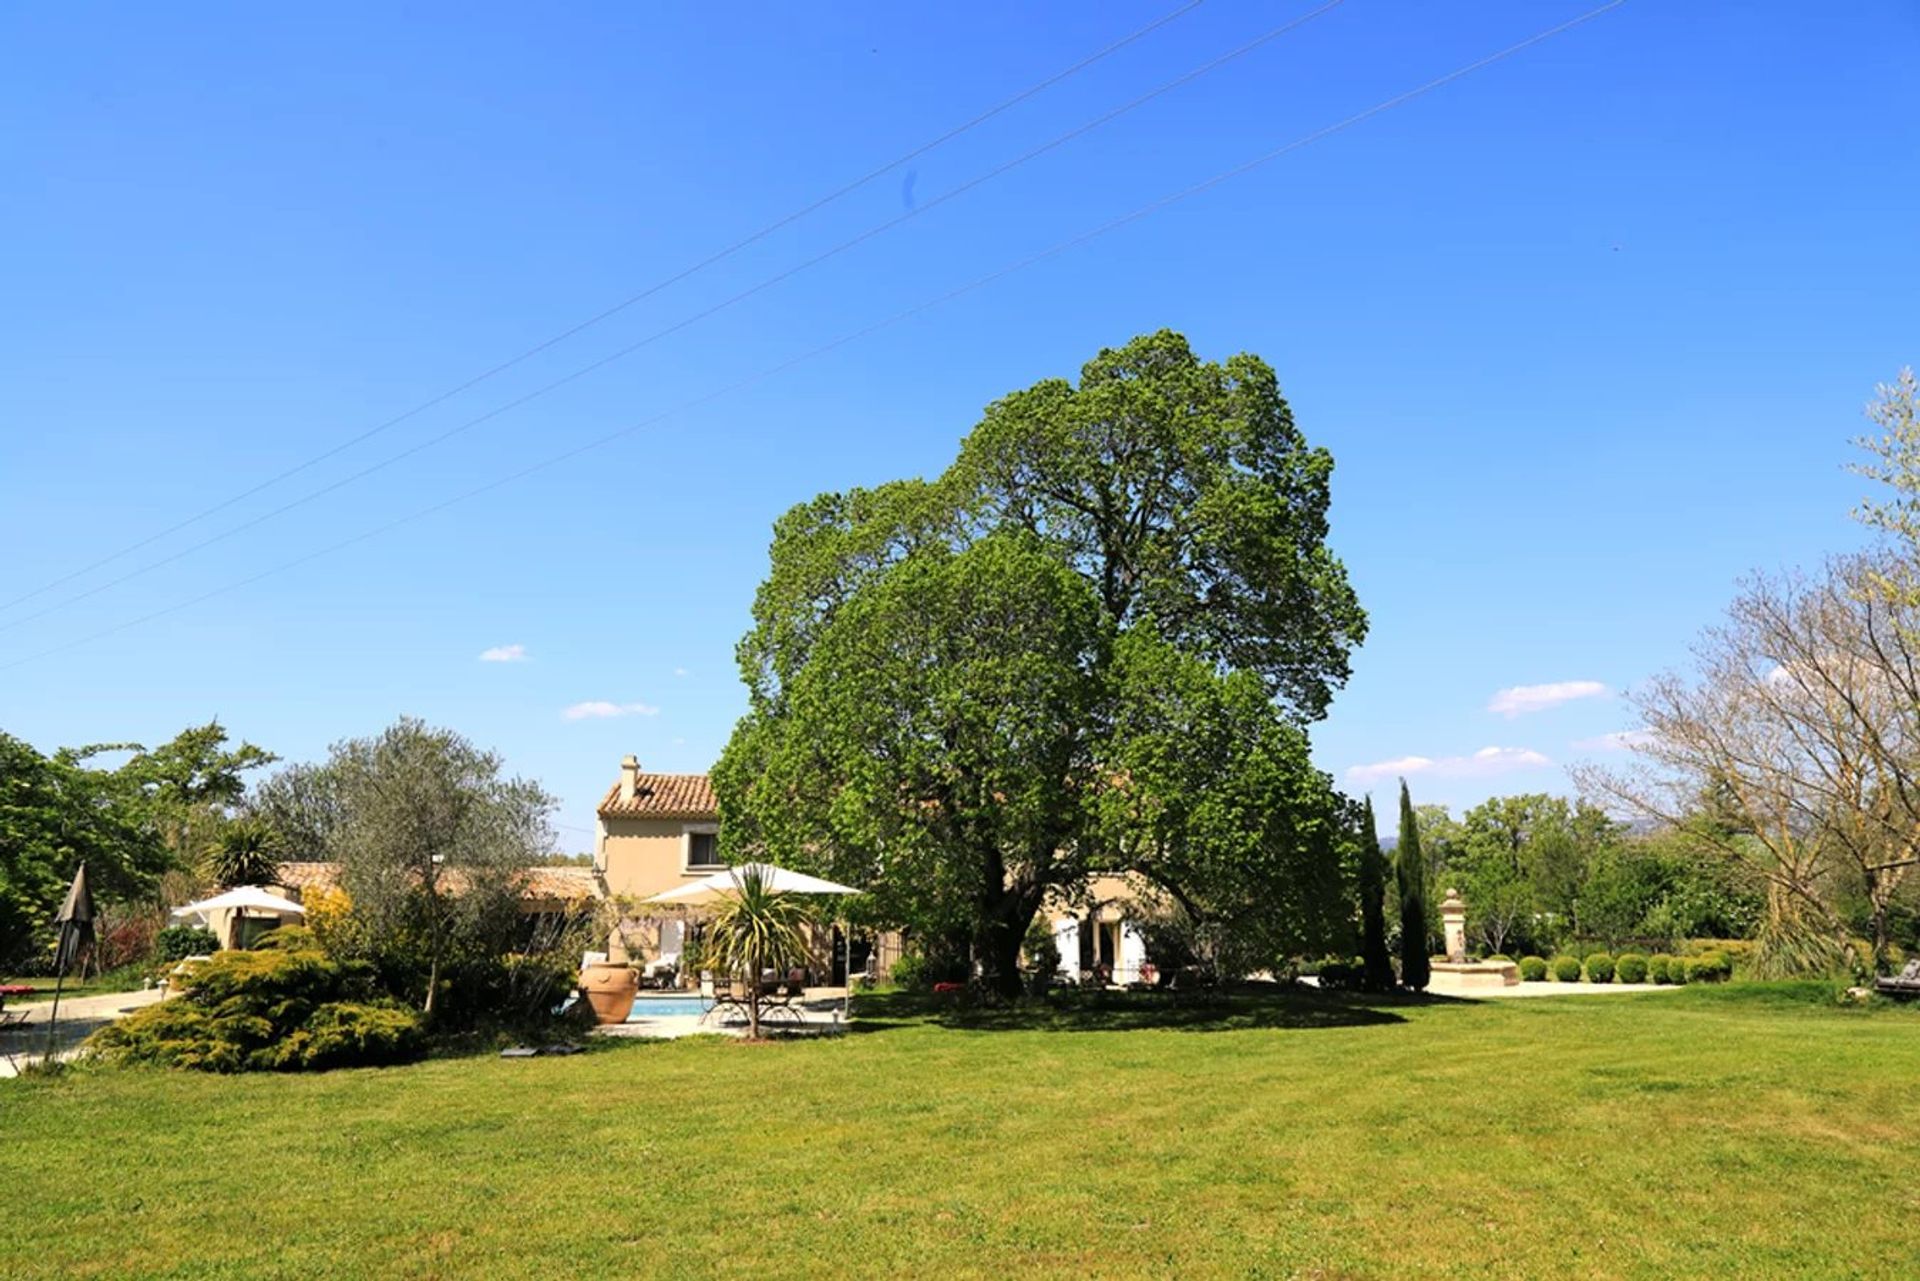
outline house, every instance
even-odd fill
[[[646,964],[680,957],[687,940],[690,917],[668,909],[655,910],[640,902],[650,896],[726,869],[718,849],[719,807],[707,774],[643,773],[636,757],[628,755],[597,809],[593,866],[611,897],[628,905],[628,915],[614,930],[608,947],[610,959]],[[843,981],[847,958],[845,938],[837,928],[821,927],[813,936],[811,969],[836,983]],[[851,962],[858,973],[871,960],[882,973],[899,955],[899,936],[891,933],[876,940],[854,938]]]
[[[570,866],[538,866],[519,872],[521,910],[524,926],[530,935],[539,929],[541,918],[571,916],[587,904],[606,898],[605,888],[594,868]],[[296,860],[280,863],[276,883],[269,891],[299,903],[309,902],[309,892],[317,895],[340,887],[340,866],[337,862]],[[440,883],[445,892],[458,895],[462,882],[458,868],[442,872]]]
[[[1148,973],[1145,941],[1139,921],[1156,906],[1159,895],[1146,883],[1136,876],[1102,875],[1091,878],[1085,896],[1053,896],[1042,909],[1060,955],[1060,975],[1069,981],[1104,969],[1114,983],[1125,984],[1146,981]]]
[[[677,915],[649,914],[639,900],[726,868],[717,849],[720,811],[706,774],[661,774],[642,772],[636,757],[629,755],[597,808],[595,866],[610,896],[632,903],[631,915],[615,929],[608,948],[611,959],[646,963],[679,956],[687,939],[688,919]],[[1155,909],[1160,896],[1137,876],[1094,876],[1085,894],[1053,897],[1042,910],[1061,954],[1060,973],[1070,981],[1103,970],[1115,983],[1141,982],[1147,961],[1140,919]],[[871,964],[882,975],[901,954],[902,940],[898,932],[886,932],[871,940],[854,939],[853,962],[857,972]],[[817,942],[816,970],[840,978],[844,971],[844,941],[836,930],[830,943],[824,930]]]

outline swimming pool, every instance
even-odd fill
[[[688,997],[637,997],[627,1021],[631,1022],[663,1017],[697,1017],[705,1014],[710,1007],[710,1001],[703,997],[692,996]]]

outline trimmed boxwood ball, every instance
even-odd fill
[[[1689,983],[1700,982],[1720,982],[1730,977],[1732,970],[1731,958],[1722,952],[1710,951],[1686,959],[1686,978]]]
[[[1580,980],[1582,968],[1580,958],[1562,955],[1554,958],[1551,964],[1551,972],[1556,981],[1564,983],[1575,983]]]
[[[1614,958],[1610,954],[1603,952],[1589,954],[1585,961],[1586,974],[1589,981],[1598,984],[1607,984],[1613,981],[1615,970]]]
[[[1618,981],[1624,984],[1640,984],[1646,981],[1649,965],[1648,958],[1636,953],[1624,953],[1615,960],[1615,973]]]
[[[1534,955],[1528,955],[1519,960],[1519,968],[1522,980],[1532,982],[1546,981],[1548,975],[1548,963],[1544,958]]]
[[[1668,970],[1672,958],[1665,954],[1655,954],[1648,959],[1648,977],[1651,982],[1664,985],[1671,981]]]
[[[1670,958],[1667,967],[1668,983],[1675,985],[1684,985],[1687,981],[1687,958],[1676,956]]]

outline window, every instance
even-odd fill
[[[686,865],[689,869],[702,868],[716,868],[722,866],[717,850],[717,833],[713,828],[703,829],[687,829],[686,834]]]

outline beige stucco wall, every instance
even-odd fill
[[[608,893],[615,898],[636,901],[711,873],[712,868],[687,869],[688,831],[715,830],[715,823],[698,820],[601,816],[597,820],[595,861],[605,880]],[[613,960],[652,960],[658,953],[658,920],[615,929],[607,943]]]
[[[689,871],[685,865],[688,830],[714,830],[715,825],[691,820],[613,817],[599,819],[596,853],[597,864],[606,880],[609,893],[617,897],[645,897],[711,873],[712,868]]]

